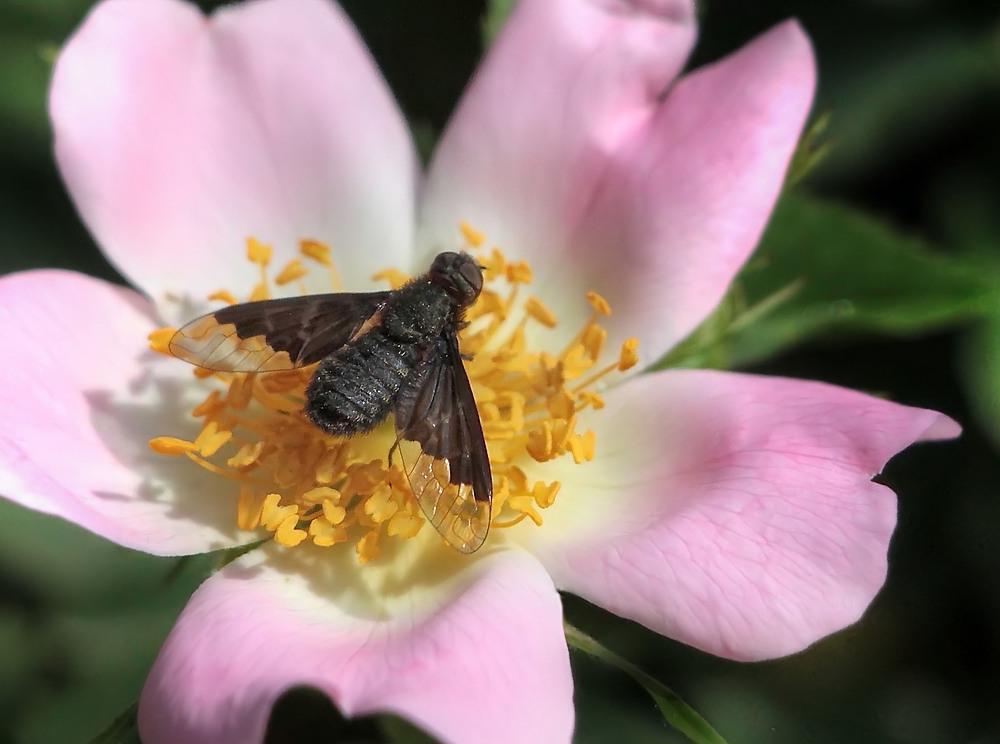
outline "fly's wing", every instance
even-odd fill
[[[202,316],[180,328],[169,341],[169,351],[174,356],[206,369],[229,372],[266,372],[293,369],[319,361],[374,324],[391,292],[337,293],[258,301],[228,306]]]
[[[398,438],[416,442],[421,450],[407,461],[404,456],[404,467],[411,487],[427,519],[449,544],[464,553],[471,553],[480,548],[486,538],[491,521],[492,476],[483,432],[471,386],[462,361],[454,331],[446,331],[428,350],[396,405],[394,415]]]

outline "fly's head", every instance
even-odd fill
[[[430,268],[428,275],[431,282],[442,288],[457,305],[464,308],[470,306],[478,297],[483,287],[482,269],[472,256],[463,252],[443,252],[438,254]]]

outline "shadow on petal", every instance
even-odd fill
[[[200,427],[188,412],[210,388],[189,378],[190,370],[178,362],[160,357],[152,351],[144,350],[139,356],[137,367],[142,370],[119,389],[90,389],[83,392],[93,430],[109,454],[134,477],[122,483],[122,488],[93,489],[92,494],[105,502],[118,502],[123,505],[144,502],[156,509],[169,521],[206,527],[217,535],[205,549],[212,550],[230,547],[235,543],[251,541],[255,534],[239,530],[235,522],[239,485],[234,481],[229,481],[203,470],[185,457],[171,457],[158,454],[150,449],[148,442],[156,436],[171,436],[194,440]]]

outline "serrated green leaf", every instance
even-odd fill
[[[137,729],[137,713],[138,703],[134,703],[115,719],[106,730],[91,740],[90,744],[142,744]]]
[[[911,335],[988,316],[1000,305],[1000,264],[986,257],[967,253],[953,256],[932,253],[921,241],[905,235],[862,213],[800,194],[784,195],[757,250],[714,313],[654,367],[729,368],[754,364],[805,341],[832,335],[864,334]]]
[[[866,215],[845,207],[792,193],[782,197],[756,255],[743,270],[737,282],[746,309],[769,306],[750,322],[740,322],[738,312],[725,334],[729,367],[760,361],[800,342],[835,333],[875,333],[909,335],[981,317],[1000,301],[1000,275],[981,262],[960,256],[950,257],[932,253],[921,241],[904,235]]]
[[[989,310],[1000,286],[1000,277],[984,271],[980,263],[931,253],[921,241],[904,235],[866,215],[838,205],[802,196],[790,195],[783,198],[754,258],[741,275],[740,282],[750,307],[791,284],[802,281],[802,290],[767,316],[743,330],[749,341],[751,328],[757,336],[771,335],[787,341],[811,329],[855,328],[888,333],[907,334],[971,319]]]
[[[667,723],[695,744],[726,744],[725,739],[690,706],[665,685],[630,662],[615,654],[594,639],[568,623],[564,623],[564,631],[569,646],[588,654],[626,673],[638,682],[653,699]]]

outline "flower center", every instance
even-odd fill
[[[314,426],[303,413],[305,390],[316,365],[299,369],[256,374],[219,372],[196,368],[193,375],[213,387],[191,413],[202,425],[193,441],[161,435],[148,443],[160,455],[185,456],[200,467],[240,484],[235,521],[242,530],[266,529],[281,546],[293,547],[308,539],[320,547],[352,542],[362,564],[379,557],[383,540],[414,538],[426,522],[399,462],[386,459],[396,439],[391,424],[383,424],[368,436],[334,439]],[[527,520],[542,526],[542,512],[554,504],[561,485],[558,480],[530,480],[520,465],[566,458],[580,466],[594,458],[595,432],[577,430],[577,414],[585,408],[600,409],[604,403],[594,386],[606,375],[631,368],[636,362],[636,339],[626,340],[614,362],[598,365],[607,334],[597,321],[611,312],[606,300],[591,291],[585,297],[593,312],[563,349],[555,353],[528,348],[529,325],[554,328],[558,321],[537,297],[521,297],[533,274],[527,263],[509,261],[499,248],[484,249],[484,236],[462,223],[463,249],[474,253],[484,272],[484,287],[476,303],[466,313],[467,326],[459,334],[462,353],[472,358],[466,365],[484,431],[494,483],[491,527],[508,528]],[[252,238],[247,241],[247,258],[259,267],[261,279],[248,296],[249,301],[271,298],[271,287],[297,283],[304,294],[303,278],[313,269],[325,269],[336,292],[342,290],[327,245],[311,240],[300,241],[300,256],[270,276],[271,248]],[[175,328],[162,328],[150,334],[150,348],[165,355]],[[410,277],[390,268],[374,276],[396,290]],[[208,299],[235,305],[237,298],[227,290],[218,290]]]

